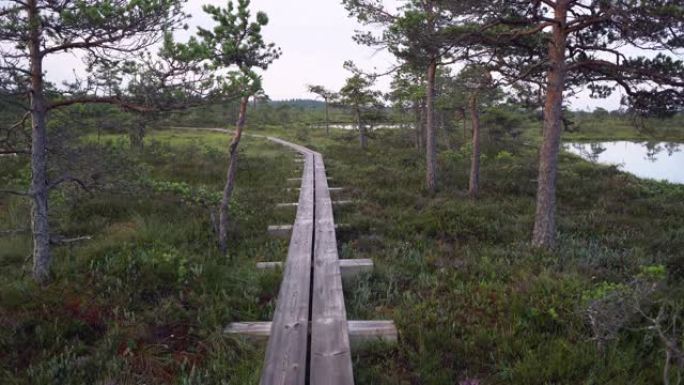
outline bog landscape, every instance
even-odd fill
[[[263,385],[440,385],[681,384],[684,371],[684,9],[683,0],[280,0],[0,0],[0,385],[258,384]]]

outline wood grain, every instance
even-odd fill
[[[261,385],[305,385],[307,364],[309,320],[311,266],[311,258],[314,206],[313,196],[314,182],[314,156],[309,152],[305,152],[303,172],[297,215],[292,230],[288,253],[273,320],[260,382]]]
[[[315,215],[314,270],[312,296],[310,385],[354,385],[351,355],[351,351],[338,254],[332,204],[322,156],[316,152],[314,156],[315,186]]]

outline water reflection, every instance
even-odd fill
[[[613,141],[611,142],[576,143],[569,143],[564,145],[565,150],[596,163],[617,165],[624,171],[629,172],[639,177],[660,180],[666,180],[673,183],[684,184],[684,155],[682,151],[683,144],[674,142],[643,142]]]

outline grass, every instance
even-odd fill
[[[158,384],[257,383],[264,349],[223,334],[222,329],[231,321],[270,320],[279,281],[278,273],[257,273],[254,268],[255,261],[278,258],[286,253],[286,242],[270,240],[266,235],[266,225],[284,215],[271,210],[294,165],[290,154],[263,140],[246,138],[242,151],[232,211],[236,216],[232,230],[230,259],[217,255],[207,209],[188,198],[201,189],[220,192],[227,162],[222,150],[227,144],[226,135],[179,132],[162,132],[151,136],[143,155],[127,154],[136,169],[125,186],[79,197],[76,204],[71,202],[72,190],[55,194],[53,208],[61,216],[53,218],[53,226],[64,234],[93,235],[93,240],[55,249],[54,280],[46,287],[36,287],[27,275],[28,265],[24,262],[30,246],[27,237],[0,238],[0,262],[3,272],[0,282],[0,384]],[[27,203],[13,198],[2,200],[2,228],[26,225]],[[165,181],[178,188],[158,191],[149,187],[148,181]],[[103,138],[101,146],[117,148],[116,138]],[[2,175],[7,181],[13,175]],[[26,165],[15,164],[17,170]]]
[[[563,131],[563,141],[613,141],[618,140],[640,141],[684,142],[684,123],[681,117],[666,119],[646,119],[641,126],[637,126],[631,119],[624,117],[605,117],[581,116],[570,119],[575,123],[571,130]],[[541,140],[541,122],[527,120],[524,124],[523,137],[536,143]]]
[[[319,130],[270,128],[251,132],[281,136],[323,152],[332,186],[349,187],[339,197],[359,202],[353,206],[336,208],[336,221],[352,227],[338,232],[340,258],[373,258],[376,269],[344,287],[348,319],[394,319],[400,331],[398,345],[374,344],[353,354],[356,384],[455,384],[478,381],[483,384],[652,384],[661,382],[664,348],[636,320],[601,348],[594,342],[586,317],[586,295],[609,284],[629,285],[646,265],[668,265],[667,291],[677,300],[682,285],[676,265],[684,259],[684,187],[641,180],[610,167],[597,166],[562,154],[559,172],[559,248],[551,253],[533,249],[528,244],[533,221],[537,153],[532,147],[511,140],[487,141],[484,146],[481,197],[476,202],[465,197],[469,156],[460,138],[451,138],[454,146],[439,153],[440,189],[434,196],[422,191],[424,157],[413,148],[409,131],[374,131],[368,151],[360,151],[354,132],[336,131],[328,138]],[[291,222],[293,212],[273,210],[275,203],[289,201],[281,195],[294,166],[290,153],[261,139],[245,138],[232,211],[236,213],[229,260],[216,255],[207,210],[192,197],[219,191],[225,170],[225,134],[187,131],[154,132],[142,154],[127,154],[133,166],[130,186],[94,196],[55,196],[56,227],[68,235],[93,234],[93,241],[57,249],[54,280],[47,288],[36,288],[25,275],[29,242],[25,237],[0,238],[0,326],[0,377],[3,384],[161,383],[188,384],[256,384],[263,358],[263,347],[221,334],[228,321],[270,320],[279,283],[278,272],[255,272],[253,262],[283,259],[287,244],[266,238],[266,225]],[[25,227],[26,205],[17,198],[1,200],[2,227]],[[4,181],[25,180],[25,165],[15,164],[2,170]],[[117,147],[115,137],[102,137],[101,146]]]
[[[681,117],[677,117],[668,119],[660,119],[652,118],[644,120],[641,126],[637,126],[631,119],[624,117],[596,117],[589,116],[573,119],[576,124],[571,131],[564,132],[563,139],[571,141],[612,141],[619,140],[680,142],[684,141],[684,122]],[[530,130],[530,132],[538,132],[538,130]]]
[[[596,166],[567,155],[561,157],[559,184],[560,247],[551,254],[528,247],[533,220],[537,153],[531,148],[515,143],[487,143],[482,173],[482,196],[477,202],[465,198],[468,164],[466,154],[444,149],[439,158],[441,189],[434,197],[422,192],[424,159],[412,148],[410,132],[377,132],[369,150],[361,152],[351,133],[337,134],[333,141],[313,132],[305,142],[324,153],[336,185],[353,187],[348,196],[362,203],[354,209],[337,213],[338,221],[351,223],[354,231],[340,236],[341,257],[375,259],[376,272],[347,287],[346,300],[350,319],[395,319],[402,339],[397,347],[377,346],[354,357],[358,384],[443,384],[476,379],[485,384],[654,384],[661,380],[663,349],[646,334],[624,330],[602,353],[591,339],[582,296],[603,282],[630,282],[642,265],[663,264],[684,258],[684,242],[680,236],[684,223],[684,187],[640,180],[611,167]],[[501,155],[503,149],[512,155]]]

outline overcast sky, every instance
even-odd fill
[[[270,22],[263,32],[266,40],[274,42],[282,49],[283,54],[263,75],[265,92],[273,99],[313,98],[306,90],[306,84],[318,84],[334,90],[340,89],[349,73],[343,69],[343,61],[351,59],[362,68],[369,71],[375,69],[381,71],[391,67],[394,61],[389,53],[357,45],[352,39],[355,29],[363,29],[353,19],[349,18],[340,0],[252,0],[253,13],[260,9],[268,14]],[[79,59],[73,56],[60,55],[52,58],[46,63],[48,78],[54,81],[72,79],[74,70],[78,71],[82,66]],[[186,5],[187,10],[192,16],[189,23],[191,27],[190,32],[194,32],[198,24],[210,29],[214,23],[201,10],[202,4],[213,4],[225,7],[226,0],[190,0]],[[617,94],[606,100],[593,100],[584,95],[570,100],[573,108],[580,109],[593,108],[599,106],[609,109],[618,108],[620,95]],[[376,86],[386,92],[390,79],[380,79]],[[393,7],[401,2],[396,0],[384,0],[385,5]],[[178,39],[183,39],[187,34],[180,33]]]

